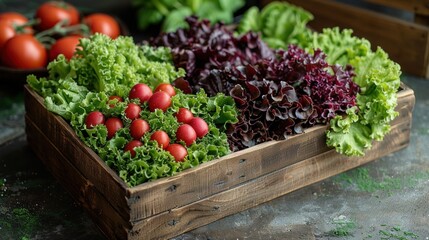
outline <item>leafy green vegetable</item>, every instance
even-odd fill
[[[366,40],[352,36],[352,31],[348,29],[341,31],[337,28],[326,29],[314,38],[313,45],[315,48],[319,48],[326,52],[329,60],[335,63],[350,64],[355,70],[356,75],[352,80],[360,86],[361,90],[357,97],[357,101],[358,111],[347,111],[347,116],[338,116],[331,121],[331,128],[327,133],[327,144],[336,148],[338,152],[348,155],[364,155],[364,151],[372,146],[372,140],[383,140],[384,136],[390,131],[390,122],[399,114],[395,110],[397,103],[397,92],[399,88],[401,71],[398,64],[389,59],[388,54],[379,47],[375,52],[371,51],[371,44]]]
[[[390,130],[390,123],[398,114],[395,110],[397,103],[397,98],[396,94],[400,84],[401,69],[398,64],[389,59],[388,54],[379,48],[372,52],[370,42],[366,39],[353,36],[351,28],[341,30],[337,27],[324,29],[321,33],[312,33],[306,25],[313,17],[309,12],[288,3],[272,2],[259,12],[258,8],[252,8],[247,11],[239,24],[237,31],[240,34],[250,31],[258,31],[271,48],[286,48],[290,44],[296,44],[304,48],[310,53],[320,48],[327,56],[326,60],[329,64],[350,65],[354,68],[355,74],[353,80],[362,89],[357,97],[357,108],[348,109],[346,116],[337,116],[331,120],[331,127],[327,134],[327,144],[335,148],[338,152],[348,155],[364,155],[365,150],[371,147],[373,140],[381,140]]]
[[[305,48],[309,43],[308,39],[311,38],[312,32],[306,25],[309,21],[313,19],[313,15],[307,11],[294,5],[284,2],[272,2],[267,5],[260,11],[255,7],[248,9],[240,21],[236,31],[239,34],[243,34],[249,31],[261,32],[262,38],[271,48],[278,48],[287,49],[288,45],[292,43]]]
[[[244,6],[245,2],[244,0],[236,0],[232,1],[228,0],[132,0],[132,4],[138,8],[138,27],[143,30],[152,25],[161,23],[161,30],[165,32],[169,32],[177,30],[179,28],[183,28],[188,27],[184,19],[189,16],[195,15],[201,18],[208,19],[213,23],[217,22],[232,23],[233,19],[233,15],[235,11]]]
[[[138,46],[132,42],[132,38],[122,37],[113,40],[103,35],[94,35],[87,39],[82,39],[80,45],[82,49],[78,51],[78,56],[68,61],[61,55],[48,66],[49,78],[38,78],[33,75],[28,76],[27,83],[44,98],[47,109],[60,115],[68,121],[80,139],[91,148],[131,187],[147,181],[175,174],[180,171],[223,156],[230,152],[227,136],[224,132],[228,124],[237,122],[237,113],[234,100],[230,97],[220,94],[213,97],[208,97],[205,92],[201,91],[195,95],[188,95],[178,91],[172,99],[171,107],[165,112],[158,109],[150,113],[146,103],[142,105],[143,110],[140,115],[150,124],[150,133],[145,134],[142,140],[143,146],[135,148],[136,154],[133,158],[129,151],[124,152],[124,146],[132,139],[129,128],[131,120],[125,117],[124,112],[129,102],[134,101],[127,98],[129,91],[136,83],[143,82],[149,85],[153,90],[160,82],[169,82],[184,75],[184,69],[176,70],[172,64],[170,49],[161,47],[155,48],[146,45]],[[179,124],[174,115],[182,107],[188,107],[195,116],[203,118],[209,126],[209,133],[187,148],[188,154],[184,162],[176,162],[173,156],[168,152],[160,148],[155,142],[150,140],[151,133],[161,129],[168,133],[172,142],[176,141],[175,133]],[[117,132],[113,138],[108,139],[106,126],[102,124],[90,129],[86,128],[85,119],[87,114],[96,110],[102,112],[105,117],[118,117],[122,120],[124,127]],[[107,102],[112,95],[122,96],[125,101],[116,103],[112,108]]]
[[[308,51],[319,48],[327,55],[326,59],[328,63],[333,63],[337,64],[344,65],[350,64],[350,60],[360,57],[367,56],[371,51],[371,45],[369,41],[363,38],[359,38],[352,35],[354,30],[348,29],[339,30],[339,27],[334,27],[332,28],[327,28],[323,29],[321,33],[315,33],[310,40],[311,42],[307,48]]]
[[[169,48],[153,48],[147,45],[139,46],[134,43],[131,37],[121,36],[114,40],[104,35],[96,34],[89,38],[81,39],[79,45],[82,48],[76,53],[80,56],[73,58],[68,61],[61,55],[55,60],[48,64],[49,77],[37,79],[34,75],[28,76],[27,81],[31,87],[37,91],[41,96],[46,97],[45,101],[48,109],[49,110],[58,114],[69,120],[71,117],[70,113],[75,111],[76,103],[82,100],[90,92],[103,92],[107,95],[114,95],[126,97],[131,87],[140,82],[146,83],[153,89],[160,83],[165,82],[169,83],[177,78],[186,75],[183,69],[176,69],[172,64],[171,54]]]
[[[172,106],[165,112],[158,110],[151,112],[145,107],[140,116],[150,124],[150,132],[144,135],[142,141],[144,146],[135,148],[136,156],[132,157],[130,153],[123,151],[125,144],[132,139],[128,128],[131,122],[122,115],[127,103],[119,103],[110,109],[106,103],[108,98],[104,92],[87,94],[85,99],[77,104],[76,111],[71,118],[71,125],[81,140],[90,147],[113,169],[118,172],[119,176],[131,187],[147,181],[173,175],[180,171],[226,155],[230,153],[227,137],[222,128],[228,123],[233,123],[237,121],[237,113],[234,102],[231,97],[219,94],[214,97],[208,97],[203,90],[195,95],[185,94],[180,92],[172,98]],[[150,140],[150,135],[157,130],[164,130],[170,137],[172,142],[176,141],[175,134],[179,124],[174,116],[182,106],[190,109],[194,115],[205,119],[209,126],[209,133],[203,138],[199,139],[187,149],[188,155],[183,162],[176,162],[171,154],[160,148],[155,142]],[[107,139],[107,129],[103,124],[91,129],[86,128],[84,116],[97,109],[107,116],[121,116],[124,126],[111,140]]]

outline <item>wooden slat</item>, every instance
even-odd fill
[[[110,203],[86,177],[82,175],[78,169],[70,162],[56,146],[44,133],[27,115],[26,118],[26,126],[27,138],[29,145],[36,155],[50,172],[76,201],[83,207],[102,232],[110,239],[127,239],[128,230],[131,229],[131,223],[125,221]]]
[[[413,75],[429,78],[429,28],[425,26],[375,12],[346,4],[337,2],[330,0],[308,0],[304,1],[296,0],[287,0],[293,4],[302,7],[313,14],[315,18],[313,21],[309,22],[309,26],[320,32],[323,28],[339,26],[341,28],[348,28],[353,29],[355,35],[369,40],[374,48],[380,46],[388,53],[390,58],[401,65],[403,71]],[[272,1],[264,1],[265,4]]]
[[[268,173],[310,157],[315,156],[328,150],[324,133],[326,130],[326,126],[321,126],[310,129],[304,134],[295,136],[283,141],[275,141],[264,143],[248,149],[234,153],[224,157],[201,165],[196,168],[186,170],[178,175],[143,184],[134,188],[130,189],[130,201],[134,200],[131,205],[132,213],[137,214],[131,217],[131,221],[136,221],[147,217],[156,214],[197,201],[211,195],[228,189],[232,187],[254,178]]]
[[[123,217],[125,221],[129,220],[130,211],[126,197],[126,191],[127,187],[114,171],[107,166],[94,152],[80,141],[72,128],[60,117],[50,112],[44,107],[43,100],[38,94],[33,91],[27,86],[25,86],[25,104],[27,117],[31,119],[46,135],[46,137],[58,146],[63,154],[68,157],[72,165],[78,169],[82,175],[86,178],[106,197]],[[34,144],[40,144],[36,142]]]
[[[407,11],[423,15],[429,16],[429,0],[364,0],[367,2],[380,5]]]
[[[332,150],[319,155],[299,162],[271,173],[252,180],[234,188],[217,194],[183,207],[174,209],[168,212],[146,219],[135,224],[133,229],[130,233],[130,239],[166,239],[209,223],[229,215],[258,205],[303,187],[364,164],[393,152],[397,151],[407,146],[409,142],[410,128],[410,123],[411,119],[400,124],[393,126],[392,131],[386,136],[384,141],[375,143],[373,148],[363,157],[357,157],[349,158],[339,154]]]

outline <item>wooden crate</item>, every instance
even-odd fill
[[[401,65],[403,71],[409,74],[429,79],[429,0],[367,0],[355,1],[353,5],[332,0],[288,0],[286,1],[301,7],[312,13],[315,17],[313,21],[309,22],[309,26],[317,31],[321,31],[324,27],[331,27],[338,26],[341,28],[351,28],[356,36],[363,37],[369,40],[374,48],[379,45],[388,53],[390,58]],[[405,21],[403,17],[395,17],[391,14],[386,14],[376,8],[389,10],[396,9],[395,13],[403,13],[413,16]],[[262,0],[262,7],[273,0]]]
[[[29,144],[39,158],[76,201],[80,203],[103,233],[110,239],[166,239],[191,230],[230,215],[258,205],[313,183],[361,165],[406,147],[409,143],[412,114],[415,100],[413,91],[404,85],[398,94],[399,102],[397,109],[400,114],[393,122],[391,131],[382,142],[376,142],[371,150],[366,153],[365,157],[344,157],[325,145],[325,134],[326,126],[319,126],[309,129],[303,134],[293,136],[286,140],[267,142],[203,164],[195,168],[185,170],[177,175],[142,184],[135,187],[129,187],[90,149],[79,140],[71,127],[60,117],[50,112],[44,107],[43,99],[26,85],[25,90],[26,122],[26,131]]]

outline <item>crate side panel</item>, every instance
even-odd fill
[[[406,21],[349,5],[326,0],[309,0],[305,1],[293,0],[289,0],[289,2],[298,6],[302,7],[310,12],[314,15],[315,19],[308,24],[317,31],[322,31],[322,28],[339,26],[341,28],[351,28],[356,36],[363,37],[369,40],[374,48],[380,46],[388,53],[390,58],[401,65],[402,71],[415,75],[424,77],[428,77],[428,50],[429,28],[425,26]]]
[[[410,118],[409,120],[393,126],[392,131],[385,137],[384,141],[376,142],[371,150],[368,151],[364,157],[348,157],[339,154],[332,150],[281,169],[245,183],[229,190],[222,192],[186,206],[169,211],[135,223],[133,229],[130,233],[130,239],[164,239],[175,236],[230,215],[258,205],[303,187],[356,167],[406,147],[409,143],[410,127]]]
[[[129,218],[129,208],[126,196],[126,187],[124,182],[106,165],[102,161],[92,150],[84,145],[77,137],[73,129],[60,117],[55,115],[47,110],[44,106],[42,98],[26,86],[25,91],[25,100],[26,114],[34,123],[40,129],[42,129],[47,138],[52,142],[60,149],[64,156],[67,156],[73,166],[77,168],[84,177],[94,184],[99,191],[104,195],[124,218]],[[37,141],[33,144],[40,144]]]
[[[222,158],[218,159],[181,173],[176,176],[151,182],[144,184],[140,187],[136,187],[130,195],[131,221],[136,221],[162,212],[194,202],[211,195],[228,189],[244,182],[308,158],[319,154],[328,150],[325,137],[326,126],[319,126],[312,129],[305,133],[283,141],[274,141],[231,154]]]
[[[108,237],[112,239],[126,239],[127,235],[127,229],[131,229],[131,223],[124,220],[120,215],[99,191],[95,188],[94,184],[84,177],[80,173],[51,141],[44,134],[30,118],[26,115],[26,126],[27,138],[29,145],[50,172],[61,184],[74,199],[83,207],[103,233]]]
[[[416,13],[422,15],[424,15],[429,16],[429,8],[426,6],[429,6],[429,0],[364,0],[367,2],[380,5],[403,10]]]

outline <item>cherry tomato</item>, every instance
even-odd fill
[[[153,94],[152,90],[146,84],[142,83],[137,83],[139,84],[134,85],[130,91],[129,96],[130,99],[139,99],[141,104],[142,103],[143,103],[149,100],[149,99]]]
[[[17,35],[8,40],[3,46],[1,53],[2,53],[1,59],[3,64],[8,67],[15,68],[23,69],[42,68],[46,66],[47,62],[47,52],[44,46],[32,35],[26,34]]]
[[[170,140],[170,139],[167,133],[161,130],[160,130],[153,132],[150,139],[156,141],[161,148],[166,149],[168,147]]]
[[[129,103],[127,106],[126,110],[125,108],[125,113],[126,117],[132,120],[136,119],[140,117],[141,107],[138,105],[134,103]]]
[[[172,97],[176,95],[176,92],[174,88],[171,84],[167,83],[160,83],[156,88],[154,92],[163,91],[165,92]]]
[[[153,94],[148,101],[148,106],[150,111],[155,111],[155,109],[160,109],[165,112],[170,106],[171,104],[171,98],[169,94],[165,92],[161,91],[158,91]]]
[[[88,25],[90,29],[92,34],[97,33],[105,34],[106,35],[113,39],[117,38],[121,33],[120,27],[117,21],[111,16],[106,14],[100,13],[95,13],[87,16],[83,19],[83,22]]]
[[[13,24],[20,25],[24,24],[28,22],[28,19],[23,15],[17,12],[4,12],[0,14],[0,21],[4,21],[3,20]]]
[[[111,96],[110,96],[108,101],[110,109],[111,107],[112,109],[115,105],[114,106],[115,101],[118,102],[123,102],[123,98],[119,96],[113,96],[115,95]]]
[[[179,108],[179,110],[175,115],[177,119],[178,122],[183,123],[187,123],[194,117],[192,113],[189,109],[185,108]]]
[[[40,5],[36,11],[35,18],[40,20],[40,23],[37,25],[38,29],[43,30],[49,29],[56,25],[59,21],[66,21],[65,26],[75,25],[79,23],[79,13],[77,9],[72,5],[68,3],[61,1],[49,1]]]
[[[49,52],[49,61],[54,61],[52,60],[56,59],[59,54],[63,54],[67,60],[69,60],[75,55],[76,49],[79,43],[80,36],[69,35],[71,36],[66,36],[57,40],[51,47],[50,51]]]
[[[124,148],[125,153],[126,151],[130,151],[131,157],[133,157],[137,154],[136,153],[134,149],[136,147],[142,146],[144,144],[141,141],[137,140],[132,140],[126,144]]]
[[[183,162],[185,157],[186,157],[188,153],[186,149],[186,148],[179,144],[173,143],[175,144],[170,144],[166,149],[175,159],[176,162]]]
[[[105,118],[103,114],[101,112],[97,111],[92,111],[94,112],[90,112],[86,117],[85,122],[86,126],[88,129],[92,128],[97,125],[102,124],[104,124],[105,120]]]
[[[192,127],[195,131],[198,137],[201,138],[205,136],[208,133],[209,129],[208,125],[205,121],[205,120],[199,117],[195,117],[189,121],[188,124],[192,126]]]
[[[123,127],[123,123],[122,122],[119,118],[115,117],[110,117],[112,118],[108,118],[105,123],[108,132],[107,136],[109,140],[110,139],[115,136],[116,132],[122,128]]]
[[[139,140],[144,134],[150,130],[150,126],[149,125],[145,120],[141,119],[135,119],[130,125],[130,134],[134,139]]]
[[[187,146],[188,146],[195,142],[197,135],[193,127],[188,124],[184,124],[179,126],[176,132],[176,135],[177,141],[184,141],[186,145]]]

